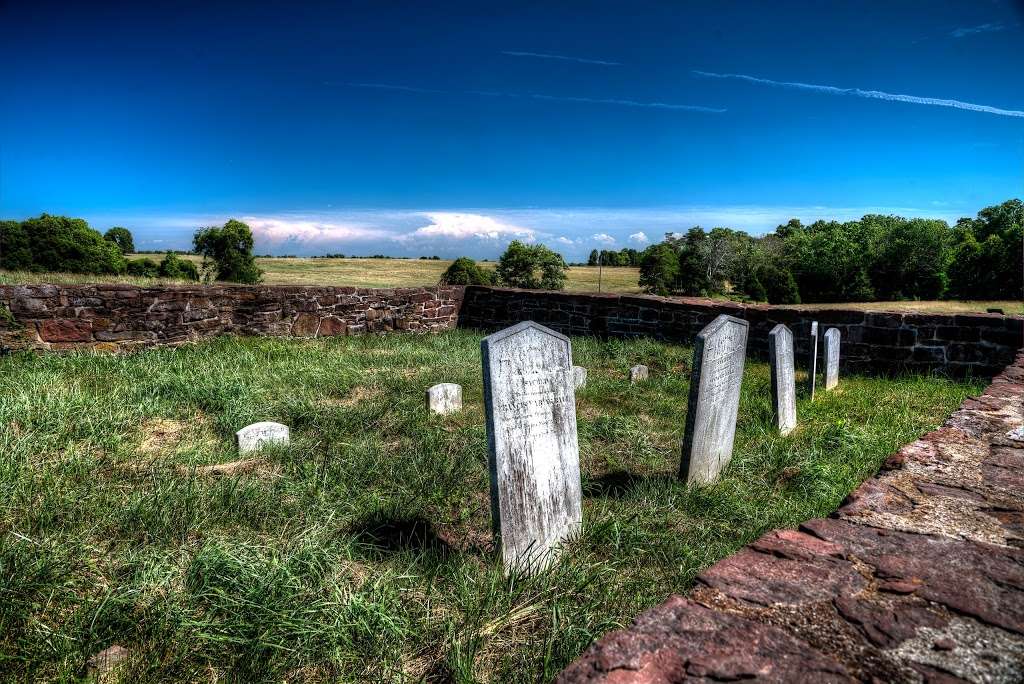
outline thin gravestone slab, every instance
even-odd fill
[[[744,365],[749,325],[747,321],[726,315],[720,315],[696,336],[680,475],[689,483],[713,483],[731,459]]]
[[[440,383],[426,389],[426,403],[429,412],[443,415],[458,412],[463,408],[463,394],[461,385],[454,383]]]
[[[519,569],[530,572],[542,569],[555,560],[563,541],[581,525],[581,487],[571,344],[567,337],[535,323],[527,321],[484,338],[481,344],[491,487],[492,519],[506,569]]]
[[[268,445],[288,446],[290,439],[289,428],[282,424],[269,421],[265,421],[252,424],[241,429],[235,433],[238,453],[242,455],[256,451]]]
[[[646,365],[638,364],[638,365],[631,367],[629,373],[630,383],[635,384],[649,380],[649,369]]]
[[[791,432],[797,425],[796,404],[794,347],[792,331],[783,324],[778,324],[769,332],[769,353],[773,410],[776,424],[780,434],[785,435]]]
[[[823,337],[823,347],[825,367],[825,372],[824,389],[828,391],[833,389],[838,385],[839,377],[840,345],[840,331],[836,328],[830,328],[825,333]]]
[[[587,382],[587,368],[580,366],[573,366],[573,372],[574,386],[577,390],[585,387]]]
[[[812,321],[810,330],[808,368],[808,385],[810,400],[814,398],[816,386],[818,346],[818,321]]]

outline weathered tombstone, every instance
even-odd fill
[[[239,454],[243,455],[258,450],[266,445],[280,445],[287,446],[289,442],[289,427],[279,423],[267,421],[252,424],[236,432],[236,440]]]
[[[698,334],[695,345],[681,466],[681,477],[685,477],[688,483],[712,483],[731,459],[745,358],[745,353],[749,322],[726,315],[720,315]]]
[[[484,338],[481,344],[491,487],[492,521],[500,542],[505,567],[534,571],[543,568],[553,560],[561,542],[581,524],[581,487],[571,347],[567,337],[535,323],[527,321]]]
[[[815,392],[817,369],[818,343],[818,321],[812,321],[810,331],[808,369],[808,386],[810,398],[813,400]]]
[[[447,414],[457,412],[461,410],[463,405],[461,385],[454,383],[441,383],[433,386],[426,390],[426,401],[428,410],[433,413],[442,414]]]
[[[832,389],[838,384],[840,351],[840,331],[836,328],[830,328],[825,333],[823,337],[824,341],[825,379],[824,389],[827,391]]]
[[[792,431],[796,425],[795,369],[793,343],[793,334],[787,326],[778,323],[769,333],[769,353],[773,407],[777,426],[781,434],[785,435]]]
[[[587,370],[585,367],[577,366],[573,366],[574,388],[579,389],[585,387],[587,382]]]
[[[629,375],[631,385],[632,384],[636,384],[640,382],[645,381],[649,378],[649,370],[647,366],[641,364],[630,368]]]

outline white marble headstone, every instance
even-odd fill
[[[745,359],[745,353],[749,325],[747,321],[721,314],[698,334],[695,345],[681,467],[681,475],[690,483],[711,483],[731,460]]]
[[[484,338],[481,343],[491,486],[492,517],[501,548],[505,567],[534,571],[542,568],[552,561],[561,542],[581,525],[581,487],[571,347],[568,337],[532,322],[524,322]]]
[[[794,429],[797,423],[795,385],[795,369],[792,331],[786,325],[778,324],[769,332],[769,352],[773,408],[777,427],[781,435],[786,435]]]
[[[461,385],[454,383],[440,383],[431,387],[426,390],[426,401],[428,410],[433,413],[442,414],[447,414],[457,412],[463,408],[462,389]]]
[[[813,400],[816,388],[817,368],[818,342],[818,322],[812,320],[810,330],[808,368],[808,381],[809,397]]]
[[[640,364],[642,365],[637,365],[630,368],[630,383],[634,384],[645,381],[649,378],[649,370],[647,366]]]
[[[825,376],[824,389],[827,391],[837,387],[839,376],[840,344],[840,331],[836,328],[830,328],[825,333],[823,337],[824,343]]]
[[[290,437],[288,426],[279,423],[266,421],[252,424],[239,430],[235,434],[239,454],[242,455],[256,451],[267,445],[275,445],[288,446]]]
[[[574,387],[578,389],[585,387],[587,382],[587,368],[580,366],[573,366]]]

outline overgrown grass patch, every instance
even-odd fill
[[[649,341],[574,339],[574,361],[589,368],[588,386],[577,394],[584,492],[584,531],[552,573],[535,577],[505,576],[492,543],[478,334],[458,331],[434,336],[361,337],[311,341],[225,338],[194,346],[121,355],[18,355],[0,359],[0,678],[62,681],[83,675],[87,657],[116,642],[131,650],[122,680],[335,681],[548,680],[602,633],[627,623],[640,611],[690,587],[698,572],[768,530],[827,514],[894,449],[934,426],[983,383],[915,376],[895,380],[844,376],[837,391],[798,401],[799,428],[784,438],[771,428],[768,367],[747,362],[733,461],[718,484],[688,488],[677,479],[692,350]],[[264,451],[252,466],[224,475],[204,467],[236,461],[232,432],[257,420],[275,420],[292,426],[292,445]],[[424,409],[424,390],[435,382],[459,382],[464,388],[466,409],[457,415],[431,417]],[[652,367],[651,381],[630,386],[626,369],[639,362]]]

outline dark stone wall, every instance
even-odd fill
[[[54,349],[95,348],[112,351],[157,345],[173,345],[223,334],[318,337],[397,331],[428,332],[454,328],[463,294],[462,287],[367,289],[344,287],[279,287],[245,286],[143,287],[127,285],[39,285],[31,286],[0,286],[0,349]]]
[[[613,337],[648,337],[675,342],[691,343],[702,328],[722,313],[750,321],[749,351],[756,357],[767,358],[769,330],[780,322],[793,329],[798,366],[806,362],[811,321],[818,320],[820,335],[833,326],[841,332],[841,364],[845,371],[872,373],[892,373],[939,370],[950,375],[992,377],[1010,363],[1024,343],[1024,318],[994,314],[926,314],[862,311],[846,309],[818,309],[742,304],[706,299],[584,294],[475,287],[467,287],[458,326],[494,330],[529,319],[568,335],[591,335]]]

